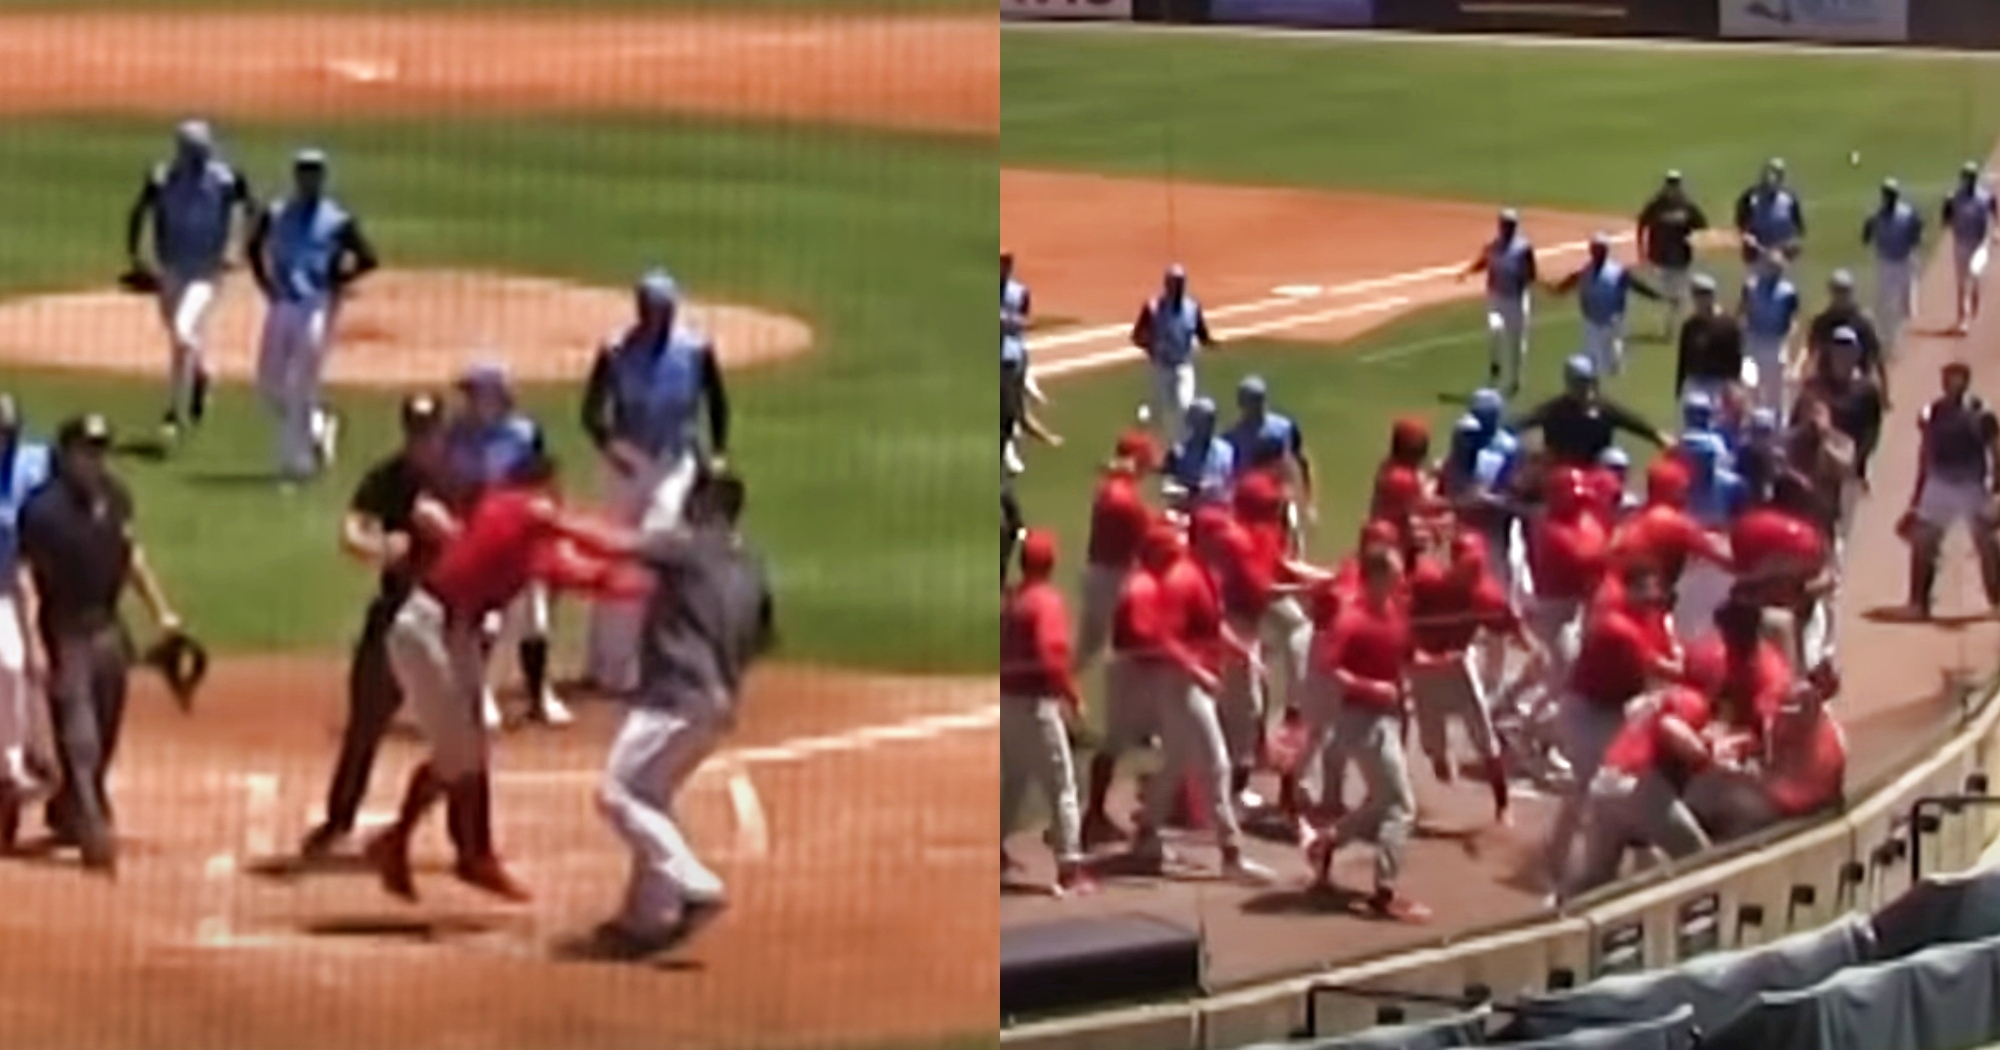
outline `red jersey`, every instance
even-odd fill
[[[1232,507],[1239,520],[1283,527],[1287,494],[1285,482],[1271,471],[1254,469],[1245,472],[1237,480],[1232,492]]]
[[[1676,646],[1676,637],[1670,622],[1669,610],[1658,604],[1639,605],[1633,602],[1623,576],[1616,572],[1608,572],[1594,592],[1586,610],[1587,616],[1596,616],[1608,612],[1619,613],[1631,618],[1644,629],[1648,643],[1656,653],[1670,653]]]
[[[1607,467],[1595,466],[1584,470],[1587,491],[1586,508],[1608,528],[1617,521],[1624,498],[1624,483],[1618,473]]]
[[[1740,515],[1732,525],[1730,532],[1731,547],[1737,575],[1749,575],[1781,565],[1790,567],[1798,578],[1803,579],[1817,572],[1827,557],[1827,542],[1818,528],[1803,519],[1772,507],[1759,507]]]
[[[1222,660],[1223,611],[1219,596],[1209,577],[1194,559],[1183,556],[1160,574],[1160,627],[1164,636],[1179,640],[1208,671],[1219,672]]]
[[[1164,639],[1162,590],[1158,578],[1148,572],[1138,571],[1127,574],[1122,583],[1113,616],[1111,646],[1114,652],[1157,659]]]
[[[1021,697],[1067,697],[1073,695],[1074,686],[1070,674],[1070,622],[1061,591],[1050,582],[1043,580],[1021,584],[1012,589],[1003,603],[1000,625],[1000,690],[1002,695]]]
[[[1329,629],[1315,636],[1311,658],[1314,665],[1331,678],[1337,670],[1371,682],[1398,683],[1412,654],[1412,634],[1408,616],[1400,601],[1392,598],[1383,609],[1376,609],[1364,598],[1345,603]],[[1344,703],[1394,710],[1399,697],[1370,695],[1347,690]]]
[[[1678,582],[1689,560],[1715,549],[1716,543],[1694,518],[1679,508],[1660,503],[1647,506],[1625,522],[1616,533],[1612,545],[1614,556],[1646,561],[1657,568],[1664,583],[1671,586]]]
[[[495,488],[481,495],[465,518],[459,534],[445,543],[421,581],[422,588],[438,600],[453,619],[473,621],[510,604],[538,575],[551,575],[557,567],[552,563],[559,537],[547,494],[530,489]]]
[[[1662,741],[1662,724],[1669,716],[1677,719],[1699,734],[1707,725],[1710,717],[1710,706],[1706,698],[1693,688],[1674,688],[1661,695],[1659,708],[1644,717],[1629,719],[1613,739],[1604,758],[1604,767],[1636,777],[1658,768],[1679,780],[1681,775],[1690,771],[1663,767],[1663,762],[1671,762],[1671,755]]]
[[[1276,581],[1278,562],[1252,532],[1235,520],[1219,514],[1198,527],[1213,530],[1204,564],[1209,571],[1225,610],[1232,617],[1248,619],[1260,617],[1269,606]]]
[[[1760,741],[1793,688],[1794,678],[1789,659],[1778,645],[1761,638],[1753,653],[1731,653],[1718,633],[1710,632],[1689,643],[1686,658],[1686,676],[1690,683],[1703,690],[1711,699],[1716,722],[1758,735]]]
[[[1538,597],[1580,601],[1589,600],[1608,568],[1609,540],[1605,525],[1591,514],[1586,513],[1573,518],[1539,517],[1532,522],[1528,536],[1528,561]]]
[[[1625,611],[1606,609],[1587,619],[1569,679],[1570,689],[1587,701],[1600,706],[1618,708],[1646,690],[1652,666],[1661,654],[1654,648],[1652,633],[1645,625]]]
[[[1835,719],[1821,711],[1814,717],[1812,726],[1785,735],[1786,745],[1773,745],[1764,784],[1767,796],[1779,814],[1786,817],[1806,815],[1836,802],[1842,796],[1847,752],[1844,731]]]
[[[1135,563],[1146,532],[1152,521],[1152,513],[1142,497],[1136,476],[1126,471],[1109,471],[1099,485],[1092,505],[1087,555],[1089,564],[1122,570],[1128,569]]]
[[[1434,559],[1425,558],[1407,578],[1408,606],[1415,649],[1440,656],[1461,653],[1471,646],[1481,629],[1512,631],[1516,621],[1504,592],[1490,576],[1483,573],[1472,577]]]

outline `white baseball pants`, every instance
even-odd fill
[[[601,812],[632,853],[630,873],[617,923],[628,930],[648,934],[664,930],[688,903],[720,903],[726,891],[721,878],[700,861],[673,817],[674,800],[703,762],[716,751],[730,721],[720,704],[670,710],[631,706],[612,741],[598,800]]]
[[[170,344],[169,390],[170,406],[176,417],[185,418],[191,407],[196,374],[202,371],[207,318],[216,302],[218,287],[214,276],[189,276],[168,272],[162,274],[158,300],[162,321],[167,330]]]
[[[17,595],[0,592],[0,776],[21,785],[29,780],[27,758],[35,748],[38,727],[34,700],[36,689],[28,674],[29,647]]]
[[[1960,315],[1969,318],[1977,305],[1979,290],[1989,258],[1989,242],[1983,239],[1971,246],[1954,240],[1954,268]]]
[[[1002,696],[1000,713],[1001,803],[1001,831],[1003,835],[1016,826],[1030,784],[1039,786],[1054,813],[1048,838],[1059,864],[1070,864],[1082,860],[1080,841],[1080,806],[1072,755],[1065,726],[1062,700],[1052,697]]]
[[[1726,603],[1734,583],[1732,575],[1723,567],[1704,559],[1690,559],[1685,565],[1675,590],[1675,604],[1672,616],[1676,637],[1684,644],[1700,637],[1714,628],[1714,614]]]
[[[1086,667],[1102,652],[1109,640],[1120,592],[1127,572],[1123,569],[1095,564],[1087,564],[1082,575],[1080,591],[1081,599],[1077,630],[1072,657],[1074,665],[1078,668]]]
[[[643,470],[629,474],[605,462],[603,473],[603,489],[608,512],[618,522],[650,535],[679,527],[685,503],[697,475],[697,462],[691,451],[660,456]],[[588,677],[602,688],[624,693],[637,688],[639,679],[638,653],[643,602],[599,600],[593,604],[587,642]]]
[[[276,301],[269,303],[261,338],[257,375],[258,390],[278,422],[278,463],[281,474],[301,478],[312,474],[319,468],[315,447],[320,418],[321,390],[325,358],[330,342],[335,311],[332,303],[324,301],[304,302]]]
[[[1529,329],[1531,318],[1531,299],[1527,291],[1514,295],[1488,293],[1486,321],[1488,335],[1491,367],[1497,374],[1499,382],[1509,389],[1518,388],[1524,381],[1524,374],[1529,348]]]
[[[1599,375],[1605,377],[1616,377],[1622,373],[1625,355],[1625,342],[1624,321],[1621,317],[1611,322],[1602,324],[1586,320],[1583,327],[1584,351],[1597,367]]]
[[[1556,728],[1560,750],[1572,769],[1573,781],[1562,797],[1547,842],[1548,862],[1560,885],[1565,883],[1576,836],[1580,829],[1590,788],[1597,776],[1611,744],[1624,724],[1624,710],[1605,706],[1575,694],[1564,694],[1558,703]]]
[[[489,618],[486,627],[493,651],[497,652],[510,644],[517,644],[534,639],[547,640],[551,628],[553,596],[547,583],[534,581],[505,609]],[[488,681],[492,677],[494,670],[508,666],[508,661],[489,661]]]
[[[1181,433],[1187,411],[1197,397],[1197,381],[1193,362],[1189,361],[1174,365],[1152,363],[1150,367],[1152,386],[1152,407],[1154,418],[1161,432],[1175,438]]]
[[[441,602],[421,588],[412,593],[397,614],[386,640],[390,663],[406,701],[430,749],[431,769],[446,784],[486,769],[487,740],[480,709],[486,662],[479,623],[451,623]]]
[[[1787,384],[1785,339],[1781,336],[1758,335],[1746,333],[1744,339],[1746,365],[1755,363],[1756,377],[1752,389],[1754,407],[1771,409],[1783,421],[1789,408],[1786,402]]]
[[[1885,354],[1892,353],[1901,329],[1915,314],[1915,294],[1917,275],[1917,264],[1915,259],[1898,261],[1877,260],[1877,287],[1875,311]]]
[[[1480,759],[1491,760],[1499,757],[1500,749],[1480,675],[1475,672],[1473,650],[1468,650],[1450,664],[1412,669],[1410,673],[1410,686],[1419,741],[1426,754],[1435,763],[1449,761],[1449,722],[1458,719],[1464,726],[1468,737]]]
[[[1214,698],[1192,682],[1185,674],[1174,668],[1162,685],[1171,685],[1158,698],[1158,716],[1165,763],[1147,783],[1144,798],[1145,828],[1154,833],[1164,826],[1190,777],[1195,778],[1208,819],[1222,848],[1229,851],[1240,846],[1241,831],[1229,788],[1229,764]]]

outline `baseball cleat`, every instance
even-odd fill
[[[568,705],[552,690],[544,690],[539,699],[532,703],[528,711],[528,718],[544,725],[558,728],[570,726],[574,723],[575,717]]]
[[[327,408],[313,408],[309,423],[317,464],[322,469],[333,467],[337,457],[338,440],[341,423],[337,414]]]
[[[1382,919],[1411,924],[1424,924],[1432,918],[1433,912],[1429,907],[1384,887],[1371,896],[1366,906],[1370,913]]]
[[[1222,873],[1224,877],[1233,881],[1253,886],[1266,886],[1275,881],[1275,873],[1270,867],[1236,853],[1223,858]]]
[[[206,369],[198,367],[194,373],[190,391],[188,414],[189,423],[198,426],[204,421],[210,388],[211,378]]]
[[[691,901],[683,906],[680,919],[668,933],[663,944],[656,949],[656,954],[673,951],[683,946],[695,936],[719,919],[729,906],[724,900],[709,901]]]
[[[1053,895],[1059,899],[1087,895],[1095,891],[1098,887],[1095,881],[1077,862],[1058,865],[1057,879],[1053,886]]]
[[[495,694],[491,687],[486,687],[481,694],[481,716],[484,727],[489,731],[497,731],[503,728],[505,723],[504,716]]]
[[[376,871],[385,890],[391,894],[408,901],[415,901],[417,896],[409,859],[407,839],[392,827],[377,835],[366,844],[363,851],[364,858]]]
[[[346,842],[348,835],[347,831],[330,824],[321,824],[312,829],[302,840],[298,848],[299,858],[310,861],[324,859],[338,852]]]
[[[532,899],[527,887],[512,876],[497,857],[490,855],[461,859],[454,865],[454,875],[463,882],[512,902],[525,903]]]

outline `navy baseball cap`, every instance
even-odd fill
[[[481,361],[471,365],[462,372],[457,385],[461,390],[469,392],[488,392],[506,396],[511,392],[511,382],[506,366],[496,361]]]

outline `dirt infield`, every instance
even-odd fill
[[[115,885],[53,860],[0,863],[0,932],[11,948],[0,956],[0,1022],[16,1045],[46,1047],[645,1047],[821,1045],[972,1030],[991,1023],[997,943],[988,883],[997,777],[992,682],[871,678],[810,669],[774,668],[755,679],[733,751],[687,792],[680,816],[732,887],[736,908],[674,971],[550,959],[554,943],[602,918],[616,900],[627,861],[593,810],[592,793],[616,711],[585,703],[572,730],[510,734],[496,746],[496,816],[501,844],[538,896],[530,908],[496,906],[442,874],[449,849],[435,826],[417,849],[424,902],[410,907],[388,897],[357,869],[275,878],[257,872],[314,820],[340,727],[344,668],[326,659],[247,658],[222,662],[192,717],[178,714],[147,678],[134,699],[114,787],[126,853]],[[394,738],[377,767],[370,806],[390,810],[418,745]]]
[[[99,112],[276,116],[642,111],[766,117],[992,135],[998,130],[1000,46],[997,17],[868,17],[833,14],[628,16],[555,12],[434,14],[164,12],[0,16],[0,114]]]
[[[1167,260],[1182,260],[1220,336],[1292,332],[1319,338],[1346,336],[1397,312],[1477,288],[1451,280],[1450,271],[1490,230],[1491,208],[1283,190],[1175,184],[1170,230],[1166,185],[1138,180],[1009,171],[1003,175],[1003,237],[1036,291],[1038,311],[1085,323],[1030,338],[1037,369],[1050,376],[1124,362],[1124,328]],[[1283,872],[1289,884],[1261,892],[1199,878],[1112,880],[1107,892],[1087,901],[1056,902],[1036,896],[1003,896],[1002,926],[1100,913],[1141,911],[1203,929],[1208,949],[1210,987],[1225,988],[1442,943],[1472,931],[1521,921],[1535,915],[1542,892],[1532,868],[1551,807],[1529,798],[1514,829],[1490,829],[1482,787],[1441,784],[1416,769],[1421,824],[1401,886],[1437,910],[1437,922],[1423,929],[1372,922],[1297,892],[1306,871],[1294,848],[1253,842],[1248,849]],[[1989,312],[1967,339],[1933,333],[1951,303],[1948,259],[1927,268],[1920,295],[1920,322],[1899,349],[1892,384],[1898,397],[1873,468],[1874,495],[1863,502],[1855,523],[1838,616],[1845,692],[1834,704],[1849,731],[1851,786],[1874,784],[1936,743],[1955,715],[1941,688],[1950,680],[2000,667],[2000,623],[1985,615],[1976,566],[1955,536],[1939,583],[1942,624],[1889,623],[1879,613],[1904,601],[1907,556],[1893,530],[1914,478],[1917,412],[1936,392],[1938,366],[2000,340],[2000,313]],[[1588,234],[1590,220],[1528,213],[1524,225],[1541,247]],[[1047,873],[1046,851],[1031,833],[1012,839],[1013,853]],[[1369,858],[1360,850],[1335,869],[1345,885],[1366,886]],[[2000,396],[2000,375],[1987,370],[1975,382],[1989,400]]]
[[[540,896],[525,910],[496,908],[441,876],[442,841],[424,841],[426,904],[404,907],[352,872],[273,880],[254,871],[308,826],[337,744],[344,669],[333,660],[222,660],[195,716],[178,717],[148,682],[135,699],[113,784],[127,850],[115,885],[48,858],[1,859],[0,1027],[11,1045],[53,1048],[242,1047],[728,1047],[849,1044],[974,1031],[992,1025],[997,939],[988,887],[997,778],[992,682],[875,678],[776,668],[758,678],[731,756],[691,788],[680,815],[733,887],[735,908],[677,970],[555,961],[551,940],[586,928],[612,906],[628,862],[592,810],[591,795],[614,713],[591,705],[568,734],[511,736],[498,747],[496,799],[502,844]],[[119,112],[259,117],[635,111],[772,118],[985,135],[998,133],[998,23],[979,18],[234,14],[0,15],[0,116]],[[372,278],[349,310],[331,372],[341,382],[430,380],[469,354],[499,349],[527,377],[575,376],[580,354],[628,317],[628,295],[512,276],[406,272]],[[0,361],[157,370],[165,347],[145,301],[92,291],[0,305]],[[724,354],[741,362],[798,352],[811,342],[803,322],[716,303],[705,310]],[[231,376],[247,371],[254,319],[247,286],[232,287],[217,319],[218,364]],[[372,803],[390,805],[416,750],[393,742],[378,768]]]
[[[473,360],[501,361],[523,381],[581,381],[599,345],[630,321],[631,293],[542,279],[450,271],[384,271],[371,275],[340,308],[326,374],[332,384],[398,386],[441,383]],[[166,366],[167,350],[155,298],[104,290],[0,301],[0,362],[157,375]],[[803,354],[812,344],[812,333],[803,321],[745,306],[695,303],[686,308],[689,321],[714,337],[718,355],[732,368],[772,362]],[[250,281],[227,281],[208,324],[211,373],[235,381],[253,378],[264,310]]]

